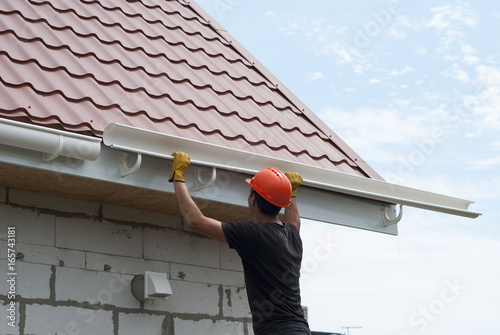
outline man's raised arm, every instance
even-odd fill
[[[297,189],[301,184],[303,180],[301,176],[296,171],[286,172],[285,174],[291,182],[292,188],[292,198],[291,202],[289,206],[285,208],[285,214],[284,221],[292,224],[296,226],[300,232],[300,226],[301,222],[298,210],[296,203]]]
[[[188,189],[185,183],[185,174],[190,164],[190,156],[182,152],[176,152],[171,155],[174,156],[174,161],[172,164],[169,181],[174,182],[174,187],[181,213],[188,227],[193,230],[206,236],[222,242],[227,242],[223,231],[221,222],[211,218],[204,216],[199,208],[190,196]]]

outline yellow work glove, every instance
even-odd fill
[[[294,171],[290,171],[292,172],[286,172],[285,174],[289,180],[292,186],[292,192],[291,196],[294,197],[298,196],[297,195],[297,190],[298,186],[300,186],[303,180],[300,174]]]
[[[190,165],[190,156],[183,152],[175,152],[171,155],[174,157],[170,173],[169,181],[171,182],[176,181],[185,182],[185,174]]]

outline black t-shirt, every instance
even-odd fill
[[[237,251],[242,260],[249,303],[252,314],[254,333],[258,335],[263,334],[271,334],[275,331],[309,330],[301,305],[299,282],[300,270],[302,255],[302,243],[298,229],[292,224],[285,222],[283,226],[276,223],[268,223],[264,224],[249,222],[224,222],[222,227],[229,246]]]

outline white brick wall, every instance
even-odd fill
[[[144,228],[144,257],[148,259],[163,260],[178,263],[182,263],[216,268],[220,268],[220,242],[182,231],[168,230],[160,230]]]
[[[127,225],[118,225],[105,221],[100,222],[99,220],[95,219],[56,217],[56,246],[62,248],[77,250],[90,251],[107,254],[120,255],[134,257],[142,257],[142,229],[139,227],[134,227]]]
[[[16,243],[27,243],[48,246],[54,246],[55,240],[54,236],[55,226],[55,215],[40,214],[37,210],[12,207],[4,204],[0,204],[0,239],[5,240],[7,235],[7,227],[12,226],[16,227]]]
[[[244,327],[242,323],[222,320],[221,321],[203,320],[184,320],[177,317],[174,321],[176,331],[175,334],[178,335],[191,335],[195,334],[212,335],[227,335],[244,334]]]
[[[35,244],[17,243],[16,246],[16,251],[21,252],[24,256],[24,261],[34,263],[53,265],[57,265],[76,268],[85,268],[86,259],[85,252],[68,249],[36,245]]]
[[[180,217],[134,209],[0,187],[0,269],[6,269],[7,247],[5,243],[8,226],[16,225],[16,252],[24,255],[16,261],[17,276],[16,297],[16,328],[8,327],[3,311],[4,321],[0,323],[0,334],[117,334],[121,335],[138,334],[218,334],[253,334],[240,259],[237,254],[226,245],[183,229]],[[173,292],[167,300],[137,301],[131,293],[130,283],[134,275],[143,274],[145,270],[167,273]],[[0,303],[4,306],[10,302],[6,295],[8,291],[6,280],[0,279]]]
[[[173,294],[166,299],[168,300],[152,300],[144,302],[144,309],[154,311],[162,311],[196,315],[217,316],[220,310],[219,304],[220,298],[219,286],[207,284],[193,283],[182,281],[170,280],[170,284],[172,289]]]
[[[246,290],[239,287],[223,287],[223,293],[222,303],[223,315],[226,317],[232,317],[236,318],[241,316],[243,312],[243,314],[250,318],[251,318],[250,309],[247,300],[247,294]]]
[[[120,313],[118,321],[119,321],[118,335],[139,335],[143,334],[154,335],[161,335],[170,334],[169,330],[174,328],[173,322],[169,316],[161,315],[153,315],[142,313],[136,314],[124,313]]]
[[[22,296],[23,298],[36,299],[48,299],[50,296],[50,280],[52,273],[51,266],[45,265],[17,262],[16,269],[17,274],[16,279],[16,295]],[[8,284],[6,280],[6,274],[0,281],[0,294],[6,294],[8,291]],[[5,274],[4,270],[7,269],[7,260],[0,260],[0,269],[2,269],[2,274]]]
[[[182,229],[182,218],[166,214],[134,209],[115,205],[103,204],[102,207],[102,215],[104,219],[116,220],[124,222],[139,223],[143,223],[162,227],[178,229]]]
[[[210,268],[185,264],[172,263],[170,267],[171,271],[171,278],[176,279],[182,279],[186,281],[211,284],[219,284],[239,287],[243,287],[245,285],[244,280],[244,276],[242,272],[237,272],[220,269]]]
[[[11,203],[28,207],[33,207],[42,209],[67,213],[80,213],[92,216],[97,216],[100,207],[99,203],[64,197],[45,194],[14,189],[9,189],[9,198]]]
[[[0,334],[5,335],[18,335],[19,333],[19,318],[17,318],[14,322],[14,327],[8,326],[11,321],[7,318],[10,314],[10,313],[7,309],[7,304],[11,301],[0,299],[0,304],[1,308],[0,313]],[[15,303],[15,310],[18,311],[19,309],[19,303]]]
[[[69,268],[57,267],[55,281],[55,301],[73,301],[79,303],[86,303],[104,305],[111,305],[126,308],[140,308],[140,302],[134,298],[131,292],[130,285],[133,276],[113,273],[93,271]]]
[[[81,335],[113,335],[114,327],[112,315],[112,311],[96,310],[67,306],[50,306],[44,305],[32,304],[26,306],[26,322],[24,332],[25,334],[48,335],[78,334]]]

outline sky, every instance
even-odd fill
[[[361,0],[355,1],[319,0],[197,0],[199,4],[383,177],[390,182],[476,201],[469,209],[483,214],[476,220],[405,207],[402,221],[398,224],[399,236],[392,236],[305,220],[301,230],[304,246],[301,286],[303,305],[308,307],[309,322],[312,330],[365,335],[460,335],[500,333],[500,175],[500,16],[500,3],[496,0],[459,1],[437,0]]]

